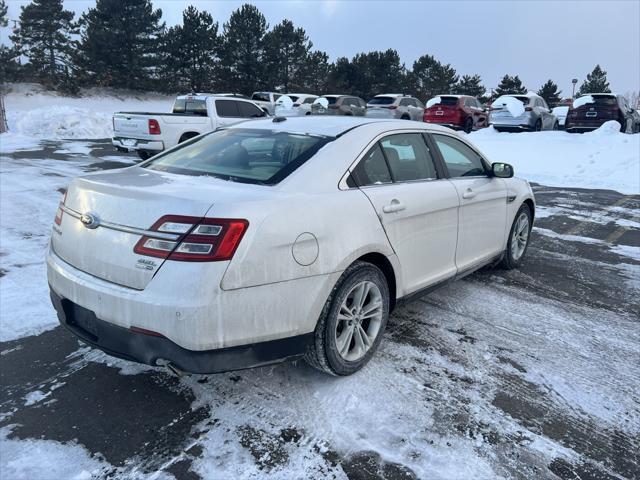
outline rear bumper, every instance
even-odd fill
[[[576,126],[568,125],[570,126],[565,126],[565,130],[570,133],[575,132],[588,132],[593,131],[600,127],[596,126]]]
[[[459,130],[463,129],[463,125],[457,123],[447,122],[441,122],[431,119],[429,120],[425,120],[425,123],[434,124],[450,128],[455,130]]]
[[[123,137],[113,137],[112,143],[116,148],[131,151],[143,150],[146,151],[162,151],[165,149],[163,140],[150,140],[133,138]]]
[[[84,342],[105,352],[110,355],[127,360],[155,366],[158,362],[171,364],[180,370],[195,374],[218,373],[262,366],[300,357],[304,354],[307,347],[312,342],[313,333],[306,334],[275,340],[213,350],[197,351],[185,349],[163,336],[147,334],[130,330],[99,319],[93,312],[61,297],[51,289],[50,294],[52,303],[56,311],[61,324]]]
[[[496,130],[503,131],[510,131],[514,132],[523,131],[530,131],[535,129],[527,124],[518,125],[494,123],[493,126]]]

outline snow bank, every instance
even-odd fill
[[[40,86],[32,84],[11,84],[5,98],[5,105],[10,133],[43,139],[100,139],[112,137],[112,114],[118,111],[147,111],[170,112],[173,104],[174,96],[131,92],[125,92],[109,89],[88,89],[81,92],[82,97],[66,97],[53,92],[43,90]],[[2,143],[9,142],[2,136]]]
[[[505,107],[510,113],[514,118],[523,115],[525,111],[524,105],[522,101],[517,99],[512,96],[499,96],[492,104],[492,108],[501,107]]]
[[[505,162],[513,164],[517,176],[531,181],[549,186],[608,189],[627,194],[640,194],[640,135],[620,134],[618,122],[610,121],[595,131],[583,134],[571,134],[561,131],[547,131],[532,133],[499,133],[492,128],[483,129],[471,134],[467,137],[481,149],[491,162]]]

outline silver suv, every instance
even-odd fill
[[[398,94],[382,94],[376,96],[367,103],[366,117],[384,118],[401,119],[419,121],[423,121],[424,109],[424,104],[418,99],[408,95]]]
[[[526,131],[559,130],[559,121],[548,106],[543,98],[532,92],[525,94],[513,94],[500,96],[492,103],[491,108],[489,122],[497,131]]]
[[[363,99],[355,96],[347,95],[324,95],[312,103],[311,110],[311,114],[320,114],[354,116],[364,116],[366,111],[366,104]],[[327,107],[325,107],[317,100],[326,99],[327,103]]]

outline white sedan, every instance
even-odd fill
[[[515,178],[510,164],[490,163],[475,146],[449,129],[420,122],[325,116],[249,121],[197,137],[133,167],[90,174],[72,180],[55,217],[47,261],[51,297],[61,323],[88,344],[125,359],[196,373],[211,373],[258,366],[304,356],[311,365],[333,375],[348,375],[362,368],[378,348],[391,310],[402,300],[417,296],[489,264],[517,267],[526,253],[535,210],[533,193],[527,181]]]

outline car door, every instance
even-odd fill
[[[455,275],[455,247],[458,227],[457,212],[459,202],[456,190],[452,183],[438,175],[433,157],[421,132],[391,134],[381,138],[367,153],[351,173],[355,183],[370,200],[382,224],[401,265],[401,278],[403,294],[414,292]]]
[[[550,110],[545,100],[539,97],[538,101],[543,120],[543,129],[552,130],[555,119]]]
[[[507,188],[505,180],[488,176],[488,165],[476,151],[467,144],[452,135],[444,134],[432,134],[433,140],[442,161],[447,170],[451,183],[455,186],[460,202],[458,217],[458,236],[456,254],[456,263],[459,273],[472,268],[503,252],[507,225]]]

